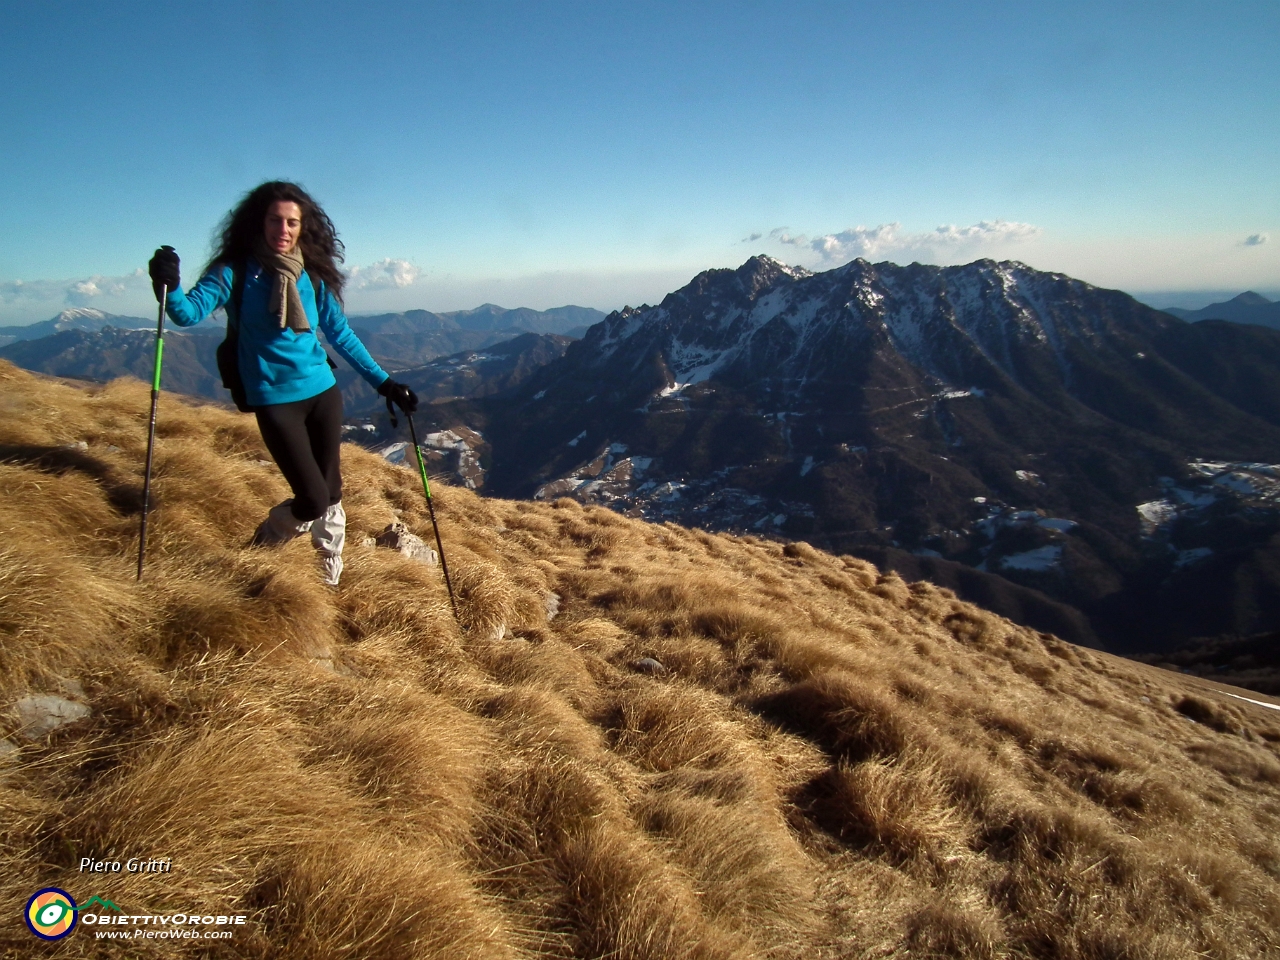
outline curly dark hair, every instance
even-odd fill
[[[297,203],[302,213],[302,226],[298,243],[307,271],[324,282],[340,301],[345,279],[337,266],[343,261],[344,247],[331,220],[317,202],[300,185],[287,181],[268,181],[253,189],[227,214],[215,232],[217,250],[208,265],[242,262],[252,255],[256,242],[264,236],[265,219],[270,206],[278,200]]]

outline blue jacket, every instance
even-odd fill
[[[337,384],[316,331],[322,331],[337,352],[375,388],[389,378],[352,331],[338,300],[321,280],[318,297],[308,274],[304,272],[297,282],[299,295],[312,330],[303,332],[280,328],[278,317],[268,312],[268,301],[274,285],[274,276],[264,271],[252,257],[247,262],[239,325],[239,364],[247,399],[254,406],[293,402],[314,397]],[[230,300],[232,289],[232,266],[219,264],[214,266],[185,294],[180,287],[167,295],[166,312],[178,326],[193,326]]]

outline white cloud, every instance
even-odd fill
[[[102,298],[117,298],[125,295],[146,276],[143,271],[139,270],[133,274],[122,277],[107,277],[99,275],[69,284],[65,291],[66,302],[78,306],[86,306],[93,302]]]
[[[5,308],[0,316],[0,325],[30,322],[49,318],[69,306],[93,306],[114,314],[144,313],[155,304],[146,271],[139,269],[132,273],[119,276],[95,275],[83,278],[59,280],[16,280],[0,282],[0,304]]]
[[[869,227],[859,225],[836,233],[810,238],[802,234],[791,234],[788,228],[778,228],[770,232],[769,238],[779,243],[813,250],[823,263],[843,262],[854,258],[906,253],[946,260],[976,253],[980,249],[1024,242],[1040,235],[1043,231],[1034,225],[997,219],[966,226],[942,225],[929,232],[913,233],[903,231],[901,223],[896,222]]]
[[[789,233],[789,228],[781,227],[770,231],[769,238],[783,244],[798,246],[805,246],[808,242],[808,238],[803,235],[793,235]]]
[[[1259,246],[1268,242],[1270,238],[1268,234],[1264,233],[1258,233],[1248,236],[1243,242],[1243,246]]]
[[[91,280],[75,282],[67,292],[67,296],[68,300],[79,301],[87,301],[102,294],[101,289],[95,281]]]
[[[980,244],[994,244],[1010,242],[1020,242],[1032,239],[1041,234],[1042,230],[1034,225],[997,219],[993,221],[981,221],[977,224],[965,227],[950,225],[936,227],[933,237],[943,242],[955,244],[975,243]]]
[[[809,245],[826,261],[846,260],[861,256],[871,256],[911,245],[903,242],[905,237],[901,232],[901,223],[894,222],[869,228],[860,225],[840,232],[815,238]]]
[[[391,258],[386,258],[368,266],[353,268],[349,273],[348,286],[354,290],[376,290],[399,289],[411,286],[422,276],[422,270],[407,260]]]

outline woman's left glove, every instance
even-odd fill
[[[378,388],[377,392],[398,406],[407,414],[411,415],[416,412],[418,405],[418,398],[412,389],[405,385],[388,378]]]
[[[150,276],[157,301],[161,300],[161,292],[163,288],[172,293],[180,287],[180,259],[172,246],[166,245],[156,250],[148,265]]]

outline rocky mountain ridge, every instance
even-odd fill
[[[833,550],[873,555],[887,566],[928,557],[999,577],[1087,614],[1108,644],[1145,646],[1173,642],[1178,626],[1145,624],[1139,614],[1162,591],[1213,568],[1232,582],[1243,565],[1262,563],[1280,526],[1274,509],[1222,484],[1213,524],[1235,532],[1207,547],[1203,522],[1178,519],[1165,535],[1148,530],[1140,507],[1194,481],[1198,464],[1280,463],[1280,336],[1265,329],[1211,321],[1190,325],[1114,291],[1012,262],[981,261],[958,267],[853,263],[819,275],[756,256],[735,270],[706,271],[656,305],[617,311],[508,396],[433,408],[438,429],[464,424],[484,436],[492,451],[486,489],[503,496],[568,496],[653,519],[809,539]],[[1239,599],[1213,615],[1191,617],[1202,628],[1258,632],[1280,615],[1280,602]]]
[[[157,321],[137,317],[113,315],[93,308],[76,307],[65,310],[49,320],[27,325],[8,326],[0,327],[0,347],[5,347],[15,342],[45,338],[62,332],[74,330],[96,332],[108,327],[123,329],[154,329]]]
[[[67,378],[104,381],[127,375],[149,382],[153,375],[155,351],[155,322],[151,321],[148,329],[118,327],[107,324],[96,329],[73,327],[43,337],[18,340],[0,348],[0,357],[29,370]],[[165,390],[231,404],[230,394],[221,386],[216,364],[216,349],[222,338],[193,327],[191,332],[166,328],[163,378]]]

